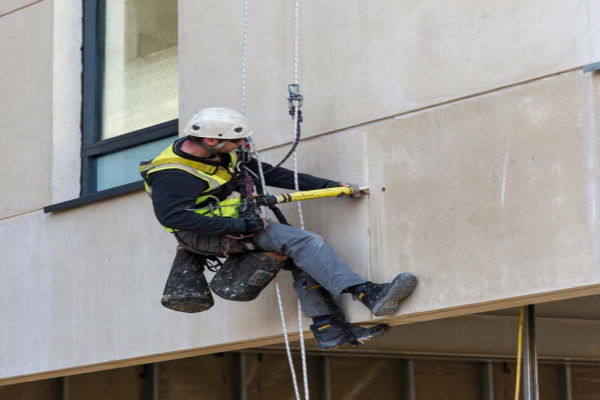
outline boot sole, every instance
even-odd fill
[[[376,303],[372,310],[373,314],[376,316],[388,316],[396,313],[400,306],[399,302],[413,293],[417,285],[418,281],[417,277],[409,273],[403,273],[396,277],[391,284],[392,288],[385,296]]]
[[[357,342],[358,341],[362,344],[371,340],[379,337],[382,336],[391,330],[391,326],[387,325],[389,326],[387,326],[381,330],[372,334],[373,335],[368,335],[361,338],[357,338]]]
[[[317,346],[319,350],[332,350],[340,347],[350,342],[346,341],[340,343],[339,341],[330,341],[328,342],[317,342]],[[385,334],[391,330],[391,326],[387,326],[380,331],[373,333],[375,334],[359,337],[356,339],[362,344],[371,340],[379,337]]]

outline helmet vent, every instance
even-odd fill
[[[242,127],[238,127],[233,130],[238,133],[239,133],[243,131],[243,128]]]
[[[196,125],[194,125],[192,126],[193,130],[197,131],[200,130],[200,127]]]

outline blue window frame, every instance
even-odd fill
[[[120,192],[119,187],[136,188],[141,187],[141,179],[137,170],[140,161],[154,156],[171,141],[175,139],[178,133],[177,70],[177,0],[84,0],[83,96],[82,125],[82,196],[108,190]]]

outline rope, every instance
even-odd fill
[[[246,111],[247,78],[248,70],[247,71],[248,63],[248,29],[249,25],[248,21],[249,17],[249,0],[244,0],[244,11],[243,24],[242,63],[242,77],[241,100],[241,113],[245,115]]]
[[[247,82],[248,68],[248,20],[249,0],[244,0],[243,44],[242,45],[243,49],[242,64],[242,78],[241,101],[241,111],[245,116],[246,108]],[[286,351],[292,377],[296,400],[301,400],[290,347],[285,318],[278,280],[276,276],[275,283],[278,303],[286,348]],[[250,144],[255,153],[257,162],[259,167],[259,172],[263,194],[267,194],[265,177],[259,152],[255,143],[254,139],[250,137]],[[264,212],[268,221],[270,218],[270,214],[268,208],[264,207]],[[303,370],[304,372],[305,356],[303,352]]]
[[[295,20],[294,27],[294,83],[297,84],[299,83],[299,28],[300,6],[300,0],[295,0],[294,11],[295,15],[294,16],[294,22]]]
[[[306,351],[304,339],[302,317],[302,309],[300,301],[298,299],[298,320],[300,340],[302,366],[305,400],[309,400],[308,376],[306,356]],[[297,152],[295,149],[293,154],[294,168],[294,182],[296,191],[300,191],[298,175],[298,169]],[[303,231],[305,229],[302,206],[300,201],[297,205],[300,227]],[[294,120],[294,134],[297,135],[298,125],[297,121],[298,117],[299,107],[296,105]]]
[[[300,340],[303,378],[304,388],[305,400],[309,400],[309,395],[308,376],[305,344],[303,331],[302,314],[302,309],[300,301],[298,299],[298,320]],[[295,0],[294,9],[294,84],[299,84],[299,42],[300,0]],[[294,138],[297,143],[299,140],[299,112],[300,104],[296,100],[296,104],[293,123],[294,129]],[[293,150],[294,176],[295,191],[300,191],[298,173],[298,160],[296,146]],[[302,206],[299,201],[297,205],[300,227],[303,231],[305,229]]]

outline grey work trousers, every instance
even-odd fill
[[[333,294],[338,295],[347,287],[367,282],[350,269],[325,241],[322,237],[317,234],[290,226],[270,221],[268,227],[254,236],[253,241],[261,250],[281,253],[291,258],[296,266],[303,270],[294,272],[294,288],[298,295],[304,314],[309,317],[332,314],[319,290],[307,290],[303,288],[312,286],[313,280]],[[235,254],[249,251],[244,241],[229,239],[216,235],[205,235],[182,231],[175,234],[179,243],[191,251],[204,254],[223,256],[224,253]]]

